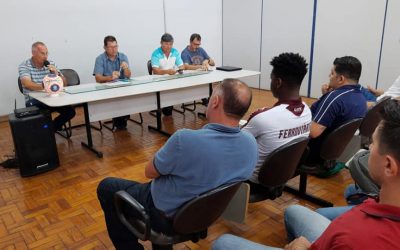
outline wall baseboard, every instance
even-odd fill
[[[0,116],[0,122],[8,122],[8,115],[2,115],[4,116]]]

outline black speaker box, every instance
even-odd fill
[[[55,168],[59,166],[59,161],[53,127],[50,113],[45,111],[30,115],[17,118],[14,112],[8,116],[15,148],[16,156],[19,166],[21,176],[25,177],[35,175]]]

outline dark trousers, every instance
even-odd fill
[[[170,106],[162,108],[162,113],[166,116],[170,116],[172,115],[173,107],[174,106]]]
[[[30,100],[26,102],[26,107],[35,106],[36,106],[40,109],[45,109],[50,111],[51,112],[56,112],[60,114],[58,116],[54,118],[53,122],[54,130],[57,131],[62,130],[62,126],[69,121],[74,117],[76,113],[74,108],[70,105],[66,106],[56,107],[51,107],[44,104],[34,99]]]
[[[142,245],[139,243],[137,238],[121,223],[116,213],[116,210],[114,204],[114,195],[117,191],[124,190],[128,193],[143,206],[149,215],[152,227],[155,231],[167,233],[172,233],[172,221],[167,219],[154,205],[150,190],[150,183],[144,183],[144,184],[133,181],[117,178],[110,177],[102,180],[99,184],[97,190],[97,195],[104,213],[109,236],[117,250],[134,249],[144,249]],[[153,250],[160,247],[153,245]]]
[[[116,117],[112,119],[113,123],[113,125],[117,128],[126,128],[127,126],[127,120],[128,120],[130,116],[129,115],[125,115],[127,116]]]

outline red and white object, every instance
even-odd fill
[[[63,81],[61,77],[55,74],[49,74],[45,76],[43,80],[44,88],[47,94],[51,96],[58,96],[60,91],[62,91],[63,87]]]

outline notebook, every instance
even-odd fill
[[[227,71],[236,71],[241,70],[243,69],[239,67],[229,66],[220,66],[215,68],[218,70]]]

